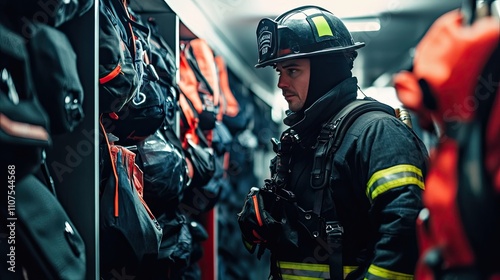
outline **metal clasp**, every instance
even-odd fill
[[[327,222],[326,225],[325,231],[328,236],[335,235],[342,235],[344,231],[342,226],[341,226],[339,222]]]

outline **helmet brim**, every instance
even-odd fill
[[[261,63],[256,64],[254,67],[257,68],[261,68],[275,64],[279,62],[292,59],[305,58],[313,56],[328,54],[341,53],[355,50],[361,48],[365,46],[365,42],[357,42],[353,45],[344,47],[338,47],[319,50],[311,52],[291,54],[272,59],[266,61]]]

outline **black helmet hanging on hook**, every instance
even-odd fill
[[[256,33],[257,34],[258,52],[259,58],[256,67],[265,67],[287,59],[309,57],[309,56],[333,53],[351,52],[366,45],[360,42],[354,42],[352,36],[342,21],[330,12],[322,8],[315,6],[302,6],[289,11],[279,16],[274,20],[267,18],[261,20],[258,25]]]

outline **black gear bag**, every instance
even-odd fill
[[[0,160],[1,167],[7,169],[7,165],[15,165],[17,180],[29,173],[34,173],[40,167],[42,155],[42,149],[50,146],[51,142],[48,116],[38,100],[32,80],[28,53],[23,38],[8,28],[0,22],[0,138],[0,152],[2,156]]]

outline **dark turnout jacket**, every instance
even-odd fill
[[[381,112],[369,112],[358,118],[348,131],[340,147],[334,155],[331,164],[332,170],[328,185],[322,194],[321,216],[326,220],[338,220],[343,227],[342,244],[342,261],[344,276],[348,279],[413,279],[413,274],[418,255],[415,227],[416,218],[422,207],[421,193],[424,189],[424,180],[428,155],[426,148],[412,130],[394,116]],[[294,145],[291,157],[289,181],[286,188],[295,194],[298,206],[305,211],[313,209],[318,202],[315,196],[317,190],[311,187],[311,174],[317,138],[322,124],[326,122],[346,105],[357,98],[357,81],[355,77],[345,80],[311,105],[303,114],[291,114],[283,122],[298,134],[299,143]],[[275,279],[329,279],[328,253],[324,242],[318,242],[317,234],[297,223],[297,242],[291,243],[283,239],[272,245],[272,271]]]

